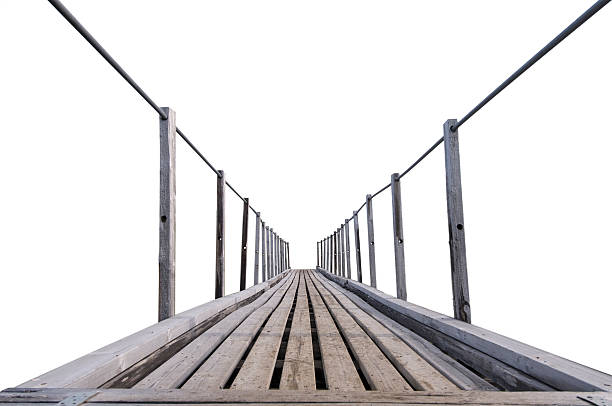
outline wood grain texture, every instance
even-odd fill
[[[383,391],[409,391],[413,390],[406,381],[389,361],[384,354],[356,322],[316,278],[312,278],[313,283],[329,310],[338,327],[346,339],[347,344],[350,348],[361,368],[369,384],[374,390]]]
[[[323,275],[339,283],[342,287],[355,293],[383,313],[402,324],[409,322],[416,326],[415,322],[431,330],[431,336],[451,342],[445,338],[449,337],[458,345],[463,345],[475,350],[474,354],[481,356],[483,365],[491,365],[497,359],[496,367],[505,365],[512,370],[522,372],[525,376],[542,383],[545,387],[568,391],[610,391],[612,387],[612,376],[501,335],[485,329],[392,297],[369,286],[341,278],[321,270]],[[412,325],[405,326],[414,330]],[[395,319],[399,315],[403,319]],[[515,379],[511,375],[508,379]]]
[[[368,194],[366,197],[366,206],[367,220],[368,238],[369,258],[370,280],[370,286],[376,288],[377,284],[376,279],[376,268],[375,251],[374,228],[373,215],[372,200],[372,196]]]
[[[252,303],[235,311],[199,336],[133,387],[138,388],[154,388],[167,389],[180,387],[221,344],[234,330],[259,308],[266,305],[272,296],[276,294],[278,290],[283,288],[290,281],[285,281],[266,292]]]
[[[257,339],[234,380],[231,387],[233,389],[248,390],[266,390],[269,388],[283,334],[299,282],[299,274],[296,274],[294,282],[289,289],[281,302],[271,315]]]
[[[464,221],[463,212],[458,130],[453,132],[450,128],[458,121],[453,118],[444,123],[444,142],[446,177],[446,191],[448,223],[452,281],[454,317],[459,320],[470,323],[471,319],[466,253]]]
[[[285,295],[290,286],[295,283],[293,274],[291,284],[287,283],[274,293],[268,301],[248,316],[227,338],[219,347],[195,372],[182,387],[189,390],[199,390],[203,391],[210,390],[221,389],[225,384],[237,365],[252,340],[269,315],[274,311]]]
[[[249,198],[245,198],[243,202],[242,230],[241,256],[240,275],[240,290],[246,289],[246,271],[247,265],[248,243],[248,233],[249,211]]]
[[[176,164],[176,121],[175,112],[166,106],[162,108],[168,118],[165,120],[160,117],[160,194],[159,207],[160,211],[159,230],[159,254],[158,261],[159,275],[158,320],[159,322],[175,315],[175,268],[176,246]]]
[[[219,170],[219,175],[217,178],[217,199],[216,222],[216,251],[215,272],[215,298],[219,298],[225,296],[225,178],[224,171]]]
[[[393,226],[394,255],[395,259],[395,266],[396,286],[397,298],[405,300],[407,299],[406,287],[405,264],[404,246],[403,225],[402,215],[401,192],[399,173],[393,173],[391,177],[392,210]]]
[[[318,292],[315,288],[309,276],[306,280],[307,293],[310,298],[314,314],[316,328],[318,333],[320,349],[327,387],[331,391],[363,391],[364,387],[355,367],[331,316]]]
[[[290,333],[284,360],[279,390],[316,390],[315,377],[314,360],[307,292],[305,282],[305,275],[306,271],[300,271],[300,280]]]
[[[343,293],[320,275],[315,275],[325,288],[352,317],[358,324],[378,346],[415,390],[423,390],[444,392],[457,390],[459,388],[438,371],[391,331],[356,305]]]
[[[259,211],[256,214],[255,226],[256,224],[255,237],[255,242],[254,247],[255,245],[254,270],[254,283],[255,285],[259,283],[259,267],[260,245],[260,238],[261,220],[261,216]],[[262,282],[266,278],[262,276]]]

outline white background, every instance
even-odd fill
[[[388,182],[392,172],[402,172],[441,135],[444,120],[461,117],[504,79],[591,5],[592,1],[316,1],[65,1],[66,5],[156,101],[177,111],[177,124],[286,240],[290,241],[293,267],[314,267],[316,241],[328,235],[372,193]],[[0,110],[2,114],[1,285],[0,388],[11,387],[157,321],[158,116],[46,1],[0,1]],[[610,215],[612,53],[612,6],[606,7],[460,129],[466,233],[473,323],[612,374],[612,353],[609,348],[612,222]],[[452,315],[442,147],[402,180],[409,301]],[[213,298],[215,176],[181,140],[177,140],[177,312]],[[395,293],[389,191],[374,200],[379,289]],[[241,203],[228,189],[227,294],[238,289]],[[365,211],[360,214],[365,283],[368,279]],[[254,229],[251,221],[249,266],[252,270]]]

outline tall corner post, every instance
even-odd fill
[[[376,289],[376,269],[375,252],[374,229],[373,217],[372,200],[372,196],[368,194],[366,197],[366,208],[367,218],[368,238],[369,258],[370,278],[370,285]]]
[[[224,296],[225,286],[225,176],[224,171],[220,170],[217,179],[217,200],[216,223],[216,255],[215,278],[215,298],[219,298]]]
[[[259,284],[259,266],[260,244],[260,237],[261,221],[261,217],[260,212],[256,212],[256,219],[255,223],[256,227],[255,238],[255,247],[254,270],[254,285]],[[264,277],[262,274],[262,281],[266,279]]]
[[[344,224],[345,230],[346,248],[345,252],[346,262],[346,270],[347,278],[352,280],[351,269],[350,245],[350,243],[349,219],[345,219],[345,226]]]
[[[394,241],[394,249],[396,277],[396,286],[397,298],[404,300],[407,299],[406,287],[405,262],[403,228],[402,214],[401,193],[399,173],[393,173],[391,177],[392,209]]]
[[[339,229],[339,237],[340,251],[341,275],[342,277],[346,277],[346,261],[345,240],[345,229],[344,224],[342,224]]]
[[[362,267],[361,258],[360,239],[359,228],[358,215],[357,211],[353,211],[353,219],[355,238],[355,253],[356,257],[357,277],[358,282],[362,284]]]
[[[471,312],[467,269],[465,237],[461,181],[458,130],[452,128],[458,120],[452,119],[444,122],[444,141],[445,159],[447,208],[452,281],[454,318],[471,324]]]
[[[175,112],[167,107],[161,107],[168,119],[160,118],[160,192],[159,245],[158,263],[159,279],[158,310],[158,322],[175,315],[175,278],[176,236],[176,204],[175,200],[176,192],[176,177],[175,172],[176,164],[176,123]]]

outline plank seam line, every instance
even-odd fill
[[[199,369],[218,349],[233,333],[236,329],[240,327],[244,321],[244,320],[235,327],[230,331],[226,338],[215,347],[205,359],[200,362],[186,378],[184,381],[177,385],[177,389],[181,389],[182,387]],[[262,307],[270,301],[274,295],[273,293],[261,306]],[[287,291],[283,292],[283,298],[284,296]],[[285,279],[285,283],[288,281],[284,278]],[[247,318],[251,316],[249,315]],[[253,310],[256,311],[257,309]]]
[[[324,305],[330,315],[331,320],[333,321],[336,328],[347,350],[350,357],[366,391],[374,390],[368,381],[358,362],[356,357],[349,345],[347,339],[341,330],[339,325],[337,321],[333,315],[328,305],[324,299],[310,274],[309,275],[309,279],[310,278],[313,286],[317,291],[321,297],[321,301]]]
[[[284,367],[284,361],[294,314],[300,284],[302,281],[299,273],[295,273],[298,280],[293,300],[291,309],[289,313],[281,339],[281,343],[278,351],[274,370],[268,388],[271,389],[280,389],[280,382],[282,375],[282,371]],[[281,364],[280,368],[278,367],[279,363]]]
[[[322,365],[322,354],[320,345],[320,341],[314,315],[314,308],[312,304],[310,290],[307,283],[305,283],[309,312],[309,318],[311,329],[311,337],[313,352],[313,357],[315,373],[315,384],[317,390],[325,390],[329,389],[324,369]],[[323,382],[320,388],[319,382]],[[319,366],[317,368],[317,361],[319,362]],[[318,358],[315,356],[318,352]]]

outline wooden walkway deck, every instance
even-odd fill
[[[0,403],[25,405],[56,403],[75,406],[81,404],[319,404],[349,405],[353,404],[554,405],[612,405],[612,376],[602,373],[472,325],[464,323],[392,297],[365,285],[338,277],[321,270],[292,270],[241,292],[221,298],[170,318],[23,384],[0,393]]]

